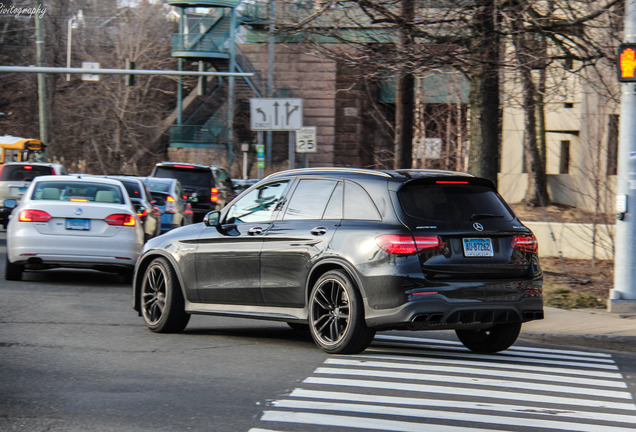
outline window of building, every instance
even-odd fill
[[[562,140],[561,143],[560,155],[559,174],[565,174],[569,173],[570,155],[570,144],[571,144],[569,140]]]
[[[619,115],[613,114],[609,116],[608,122],[607,145],[607,175],[617,175],[617,163],[619,127]]]

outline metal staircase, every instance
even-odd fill
[[[236,17],[243,0],[202,0],[192,1],[168,0],[168,4],[180,8],[181,19],[178,33],[172,35],[172,56],[181,59],[180,65],[186,61],[197,62],[204,66],[203,70],[214,70],[222,72],[250,72],[255,74],[251,77],[225,78],[216,80],[216,85],[207,92],[205,98],[195,98],[201,104],[194,110],[189,107],[179,113],[177,121],[170,129],[170,147],[209,148],[226,148],[231,152],[231,134],[228,130],[238,104],[233,103],[237,100],[261,96],[264,88],[262,79],[253,66],[236,45],[234,36],[242,21]],[[185,120],[183,111],[194,111]],[[205,8],[206,13],[201,13],[201,8]]]

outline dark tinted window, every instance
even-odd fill
[[[123,184],[128,194],[131,199],[142,199],[143,197],[138,184],[135,182],[126,181],[122,181]]]
[[[503,220],[512,220],[514,217],[493,189],[486,186],[476,185],[443,185],[409,184],[402,188],[398,194],[401,206],[408,216],[437,223],[461,220],[478,220],[488,218],[497,218]]]
[[[184,186],[193,186],[210,187],[213,183],[212,174],[209,169],[184,168],[166,167],[159,166],[154,175],[155,177],[172,178],[179,180]]]
[[[309,179],[305,180],[301,180],[295,190],[293,195],[290,200],[283,219],[289,220],[292,219],[320,219],[323,213],[334,188],[338,182],[331,180],[326,180]]]
[[[287,185],[287,181],[281,181],[267,184],[253,190],[244,196],[229,209],[225,223],[239,223],[268,221],[272,219],[272,215]]]
[[[380,220],[381,218],[375,205],[366,191],[358,184],[347,182],[345,185],[344,210],[344,219],[370,220]]]
[[[5,165],[2,170],[0,178],[0,181],[31,181],[35,176],[50,175],[55,174],[52,167],[32,165]]]

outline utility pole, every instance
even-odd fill
[[[614,279],[614,287],[610,292],[610,297],[608,303],[608,311],[616,313],[636,313],[636,245],[634,241],[636,237],[636,82],[622,82],[621,87],[622,94],[621,99],[617,185],[616,210],[617,209],[615,262]],[[626,0],[625,5],[625,14],[624,43],[636,43],[636,0]],[[634,49],[627,56],[619,55],[619,77],[623,77],[623,69],[634,62]],[[631,72],[633,78],[633,66]]]
[[[45,73],[38,73],[37,77],[38,89],[38,103],[39,123],[40,135],[39,139],[47,145],[49,144],[48,137],[46,107],[46,92]],[[41,19],[39,13],[35,13],[34,16],[35,20],[36,54],[36,63],[38,67],[44,67],[44,35],[43,35]],[[35,0],[35,7],[37,11],[41,10],[41,0]],[[46,150],[44,151],[45,160],[48,160],[48,155]]]

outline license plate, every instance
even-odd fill
[[[21,196],[26,192],[27,188],[28,187],[17,187],[13,186],[15,187],[11,187],[11,192],[13,196]]]
[[[66,229],[69,230],[90,230],[90,220],[88,219],[66,219]]]
[[[490,257],[494,256],[492,245],[492,242],[490,238],[463,238],[464,255],[467,257]]]

